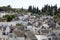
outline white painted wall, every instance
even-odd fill
[[[10,27],[7,27],[5,31],[5,32],[7,35],[10,31]]]
[[[2,38],[2,31],[0,29],[0,38]]]
[[[0,16],[1,18],[5,15],[9,13],[4,13],[0,12]]]
[[[38,40],[43,40],[44,39],[48,40],[48,37],[44,35],[34,35],[36,36]]]
[[[17,40],[25,40],[25,38],[23,37],[18,37]]]
[[[15,26],[16,26],[16,22],[0,22],[0,26],[3,26],[1,25],[6,26],[12,26],[10,25]]]
[[[15,38],[9,38],[9,40],[25,40],[25,38],[23,37],[19,37]]]

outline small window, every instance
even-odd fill
[[[60,37],[60,34],[59,35]]]
[[[53,34],[50,35],[55,36],[57,35],[53,33]]]
[[[45,40],[47,39],[43,39],[41,40]]]
[[[6,35],[4,31],[3,34],[4,35]]]
[[[58,38],[55,38],[55,40],[58,40]]]
[[[15,37],[16,39],[16,36]]]
[[[48,38],[48,40],[51,40],[51,38]]]

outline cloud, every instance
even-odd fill
[[[41,9],[44,5],[49,4],[49,5],[53,5],[57,4],[58,8],[60,4],[60,0],[0,0],[0,6],[3,6],[10,5],[14,8],[21,8],[22,7],[27,9],[29,5],[31,5],[37,7],[37,6]]]

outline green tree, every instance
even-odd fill
[[[29,6],[28,11],[31,12],[32,12],[32,6]]]
[[[33,8],[32,13],[36,13],[37,11],[37,10],[33,5]]]
[[[15,15],[4,15],[6,16],[2,16],[7,19],[8,22],[10,22],[14,17],[15,19]]]
[[[54,16],[54,20],[59,21],[60,19],[60,14],[59,13],[55,15]]]
[[[6,7],[11,8],[11,6],[9,5]]]
[[[17,28],[21,30],[24,30],[24,26],[21,22],[20,24],[16,24]]]
[[[40,12],[39,11],[39,9],[38,6],[36,10],[38,11],[36,13]]]

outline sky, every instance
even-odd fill
[[[60,0],[0,0],[0,6],[4,6],[11,5],[12,8],[22,8],[22,7],[26,9],[29,9],[27,8],[31,5],[35,7],[38,7],[40,10],[43,6],[44,8],[44,5],[48,4],[49,5],[53,5],[53,7],[56,3],[59,8],[60,6]]]

